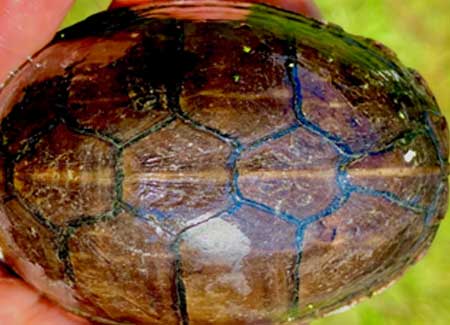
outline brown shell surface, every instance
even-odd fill
[[[162,7],[153,18],[153,8],[122,9],[98,16],[60,33],[53,42],[22,68],[0,93],[1,122],[0,189],[0,245],[7,263],[36,288],[66,308],[103,324],[278,324],[317,317],[371,295],[390,283],[427,250],[447,209],[447,171],[448,139],[446,123],[424,81],[414,72],[403,67],[392,54],[377,43],[347,34],[337,28],[262,6],[250,6],[238,20],[215,20],[175,19]]]

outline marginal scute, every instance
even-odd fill
[[[232,149],[229,145],[210,134],[198,130],[191,126],[180,121],[176,121],[165,128],[142,139],[124,150],[123,166],[124,174],[123,192],[125,201],[144,213],[153,213],[154,209],[162,214],[167,227],[178,232],[192,222],[206,218],[223,211],[229,205],[228,191],[227,187],[231,180],[231,173],[226,167],[226,161]]]
[[[448,163],[449,149],[449,131],[447,121],[443,115],[437,115],[433,113],[429,113],[428,118],[428,122],[432,132],[436,139],[438,147],[439,153],[443,159],[445,163]],[[442,166],[445,167],[447,166]]]
[[[13,180],[15,190],[27,203],[34,210],[40,213],[48,220],[56,224],[63,224],[84,216],[93,216],[105,213],[112,209],[114,188],[114,163],[113,150],[109,144],[93,137],[76,134],[68,129],[65,125],[59,124],[49,134],[42,137],[33,150],[21,160],[15,164]]]
[[[186,24],[184,51],[195,54],[197,60],[192,70],[186,73],[180,101],[182,109],[190,115],[195,121],[238,139],[244,143],[250,143],[277,130],[290,126],[295,122],[295,115],[291,105],[292,91],[285,70],[285,45],[273,35],[260,33],[245,26],[239,27],[229,23],[211,25],[193,24]],[[205,33],[209,34],[207,43],[203,40]],[[228,55],[223,55],[223,49],[227,49]],[[267,74],[272,77],[266,79]]]
[[[449,185],[447,179],[443,179],[442,181],[441,179],[442,185],[442,190],[439,197],[437,199],[436,208],[436,212],[435,216],[429,216],[432,218],[430,222],[430,223],[434,223],[435,225],[439,225],[439,224],[445,217],[448,210]]]
[[[7,165],[8,163],[6,157],[0,153],[0,203],[1,201],[3,204],[3,200],[9,195],[8,191],[7,180]]]
[[[271,315],[284,313],[289,309],[295,287],[294,271],[297,258],[296,241],[296,227],[271,215],[253,208],[244,206],[232,215],[225,213],[186,231],[182,236],[179,249],[182,268],[181,272],[186,292],[188,316],[193,324],[215,323],[225,324],[229,319],[233,319],[235,324],[269,322]]]
[[[174,290],[175,277],[173,263],[174,257],[170,250],[170,244],[173,239],[161,230],[160,226],[145,220],[136,218],[124,211],[112,220],[100,221],[93,225],[82,227],[74,232],[68,243],[70,259],[75,277],[75,286],[80,294],[82,300],[91,302],[96,309],[89,311],[94,313],[99,317],[113,319],[119,322],[146,324],[152,324],[158,322],[165,324],[176,324],[179,320],[178,311],[172,307],[176,304]]]
[[[354,193],[346,204],[330,216],[311,225],[307,228],[305,235],[300,273],[301,282],[300,287],[300,304],[304,313],[308,313],[308,304],[320,310],[325,309],[331,305],[347,302],[347,297],[352,295],[354,300],[359,296],[366,296],[370,294],[370,290],[382,277],[384,284],[398,276],[398,271],[404,267],[405,258],[419,255],[424,247],[417,245],[431,228],[424,228],[423,221],[423,215],[405,209],[380,197],[365,196]]]

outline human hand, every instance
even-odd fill
[[[10,73],[51,40],[68,11],[75,0],[0,0],[0,84],[7,78]],[[0,265],[0,324],[17,325],[40,325],[49,324],[72,325],[86,325],[90,323],[63,310],[43,297],[18,278],[10,273]],[[314,17],[319,18],[319,12],[311,0],[240,0],[242,1],[267,3],[293,11]],[[117,0],[113,2],[112,7],[126,6],[147,3],[152,0]]]

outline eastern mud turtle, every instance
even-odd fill
[[[388,49],[376,42],[347,34],[340,28],[266,6],[223,2],[168,1],[156,4],[102,13],[59,33],[52,43],[19,70],[0,92],[1,124],[1,184],[0,243],[6,262],[33,286],[66,308],[98,322],[117,324],[273,324],[315,318],[374,294],[394,280],[428,248],[446,211],[448,140],[446,122],[426,84],[416,72],[405,68]]]

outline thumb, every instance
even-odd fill
[[[52,303],[43,297],[28,285],[18,278],[9,273],[5,268],[3,268],[0,261],[0,324],[21,325],[53,324],[66,325],[88,325],[89,322],[67,312]]]
[[[75,0],[0,0],[0,83],[4,81],[9,73],[15,69],[31,55],[37,51],[43,46],[50,41],[74,1]]]
[[[320,14],[319,10],[312,0],[240,0],[241,2],[264,3],[276,6],[281,8],[287,10],[298,13],[304,14],[304,15],[319,19],[320,18]],[[124,7],[143,4],[152,2],[156,2],[153,0],[116,0],[111,3],[111,8],[120,7]],[[235,0],[224,0],[227,1],[237,1]]]

